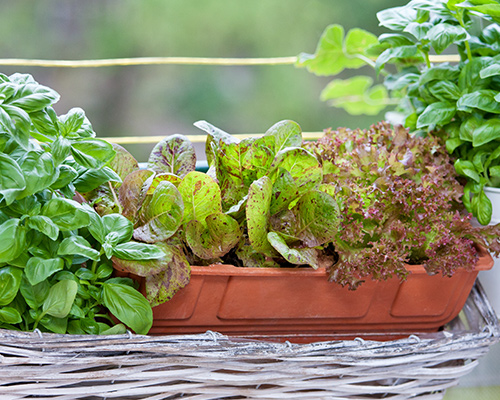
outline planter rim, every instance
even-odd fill
[[[244,276],[286,276],[290,275],[297,276],[327,276],[326,268],[319,268],[316,270],[308,267],[302,268],[254,268],[238,267],[226,264],[212,264],[208,266],[191,266],[191,271],[192,275],[204,275],[227,276],[235,275]],[[479,258],[477,263],[474,268],[474,271],[482,271],[492,269],[494,260],[484,247],[478,245],[478,252]],[[422,265],[411,265],[407,264],[406,269],[413,274],[428,274]]]
[[[500,194],[500,188],[485,186],[484,189],[485,192],[495,193],[496,194]]]

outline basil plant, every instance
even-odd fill
[[[357,75],[348,79],[335,79],[326,86],[321,95],[322,99],[355,115],[361,114],[376,115],[390,105],[395,106],[401,120],[414,134],[433,135],[441,139],[452,156],[456,172],[464,178],[464,195],[461,201],[483,226],[491,222],[492,204],[484,192],[484,187],[500,187],[500,2],[496,0],[413,0],[404,6],[382,10],[376,15],[381,25],[390,31],[377,37],[368,31],[356,28],[345,33],[341,25],[331,25],[325,31],[314,54],[300,54],[298,65],[318,75],[336,75],[347,68],[373,67],[374,75]],[[431,62],[433,56],[449,58],[450,53],[456,55],[446,62]]]
[[[67,114],[58,116],[52,106],[60,99],[57,92],[36,82],[31,75],[17,74],[9,76],[0,74],[0,328],[29,331],[36,329],[55,333],[90,334],[123,333],[127,327],[140,334],[147,334],[152,324],[152,308],[130,278],[113,278],[112,258],[127,260],[148,260],[162,258],[163,252],[157,246],[131,241],[133,228],[130,220],[118,214],[101,217],[77,195],[79,191],[90,191],[105,182],[117,182],[122,178],[106,165],[115,157],[115,150],[109,143],[96,138],[91,125],[84,112],[78,108],[71,109]],[[122,322],[116,325],[109,313]]]

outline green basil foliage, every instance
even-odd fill
[[[132,241],[133,228],[131,222],[121,215],[100,216],[89,206],[76,201],[79,190],[92,191],[105,182],[111,185],[121,181],[120,175],[108,166],[115,156],[116,150],[105,141],[96,138],[90,123],[81,109],[72,109],[65,115],[57,116],[52,106],[60,97],[55,91],[39,84],[29,75],[15,74],[11,76],[0,75],[0,328],[27,330],[39,329],[59,333],[91,334],[124,332],[126,326],[138,333],[146,334],[153,323],[151,306],[134,287],[134,282],[128,278],[112,278],[112,258],[121,258],[128,260],[155,260],[164,257],[163,251],[157,246]],[[115,326],[106,309],[123,323]]]
[[[455,161],[455,169],[466,181],[463,201],[468,210],[485,226],[491,221],[492,205],[482,189],[486,186],[500,187],[500,2],[496,0],[412,0],[407,5],[383,10],[377,14],[381,26],[391,30],[377,37],[361,29],[352,29],[344,36],[344,29],[338,25],[329,26],[325,31],[314,54],[300,54],[298,65],[318,75],[335,75],[345,69],[372,65],[376,76],[358,76],[345,80],[337,79],[328,84],[322,93],[321,98],[352,113],[375,115],[391,104],[395,104],[406,127],[417,134],[432,134],[441,138]],[[458,53],[460,60],[455,63],[431,64],[429,54]]]

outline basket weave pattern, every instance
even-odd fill
[[[330,341],[307,344],[277,343],[231,338],[211,332],[199,335],[157,336],[122,335],[118,336],[77,336],[0,330],[0,400],[35,398],[56,399],[189,399],[204,400],[227,399],[414,399],[441,399],[446,388],[455,385],[459,378],[472,370],[491,345],[500,340],[499,323],[480,286],[476,284],[460,316],[446,326],[444,331],[433,334],[412,335],[408,338],[383,342],[363,339]]]

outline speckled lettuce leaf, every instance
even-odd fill
[[[158,305],[170,300],[176,292],[188,284],[190,279],[191,269],[189,264],[185,256],[179,246],[173,246],[169,246],[171,256],[171,260],[167,263],[162,264],[165,268],[157,273],[151,273],[146,276],[146,296],[152,307]]]
[[[275,179],[272,190],[272,198],[270,208],[271,214],[275,214],[283,210],[287,209],[292,202],[299,198],[299,187],[291,175],[286,169],[279,167]]]
[[[288,147],[300,147],[302,144],[302,131],[300,127],[296,122],[288,120],[284,120],[275,124],[266,132],[265,136],[271,136],[275,138],[275,146],[274,150],[276,154],[277,153],[282,150]]]
[[[241,169],[243,181],[247,189],[252,182],[267,174],[270,168],[275,155],[274,149],[276,139],[272,136],[264,136],[259,138],[251,138],[243,140],[240,144],[241,162]]]
[[[179,134],[175,134],[165,138],[155,145],[151,153],[148,162],[148,168],[160,173],[169,173],[174,174],[182,178],[190,172],[195,170],[196,164],[196,156],[194,147],[187,137]]]
[[[289,262],[293,264],[302,265],[309,265],[315,269],[319,268],[319,264],[317,250],[312,248],[293,248],[289,247],[285,240],[279,233],[273,232],[269,232],[267,237],[272,246]]]
[[[175,185],[177,188],[182,180],[179,176],[169,173],[161,173],[163,174],[158,174],[150,177],[144,185],[144,189],[148,188],[146,189],[146,195],[152,195],[160,183],[164,181],[167,181]]]
[[[275,253],[267,238],[270,216],[270,207],[272,195],[272,183],[269,177],[265,176],[252,183],[249,190],[246,211],[248,234],[249,241],[256,251],[261,252],[272,257]]]
[[[134,171],[138,170],[139,166],[137,161],[126,149],[121,146],[117,144],[112,143],[112,146],[117,155],[106,165],[115,171],[122,180],[128,175]]]
[[[149,243],[153,243],[167,239],[176,233],[181,224],[184,211],[184,206],[181,194],[171,182],[166,181],[162,181],[157,187],[152,195],[147,197],[140,210],[138,216],[138,222],[134,231],[134,239]]]
[[[315,156],[305,149],[303,148],[288,148],[277,153],[272,166],[275,172],[282,168],[288,171],[298,186],[300,195],[316,187],[321,183],[323,175],[321,165]]]
[[[205,220],[205,224],[199,221],[195,220],[190,221],[186,226],[186,236],[187,242],[195,255],[203,259],[212,259],[221,257],[228,253],[232,248],[238,244],[242,234],[237,221],[228,215],[222,213],[218,213],[207,216]]]
[[[212,166],[216,161],[218,148],[221,142],[229,144],[232,143],[239,143],[239,140],[231,135],[220,129],[214,126],[206,121],[201,120],[194,123],[194,126],[206,132],[207,134],[205,150],[208,164]]]
[[[150,170],[137,170],[128,175],[124,180],[119,190],[118,197],[123,209],[122,214],[131,220],[134,221],[145,197],[145,193],[144,186],[147,179],[154,175],[154,172]]]
[[[209,133],[207,140],[207,159],[211,168],[210,174],[214,174],[221,188],[222,204],[224,210],[228,210],[246,196],[250,184],[254,181],[267,174],[273,160],[275,153],[275,145],[276,139],[273,135],[269,135],[258,138],[248,138],[241,141],[213,126],[203,121],[203,127],[197,123],[197,125]]]
[[[193,171],[186,175],[183,179],[178,188],[184,203],[184,210],[183,223],[187,223],[195,219],[205,225],[204,221],[209,215],[221,212],[221,195],[219,187],[213,179],[207,175],[197,171]]]
[[[302,196],[294,208],[294,211],[297,218],[297,236],[301,238],[304,243],[307,247],[313,247],[318,246],[332,240],[337,233],[341,218],[340,219],[339,207],[336,201],[328,194],[317,190],[313,190]]]

